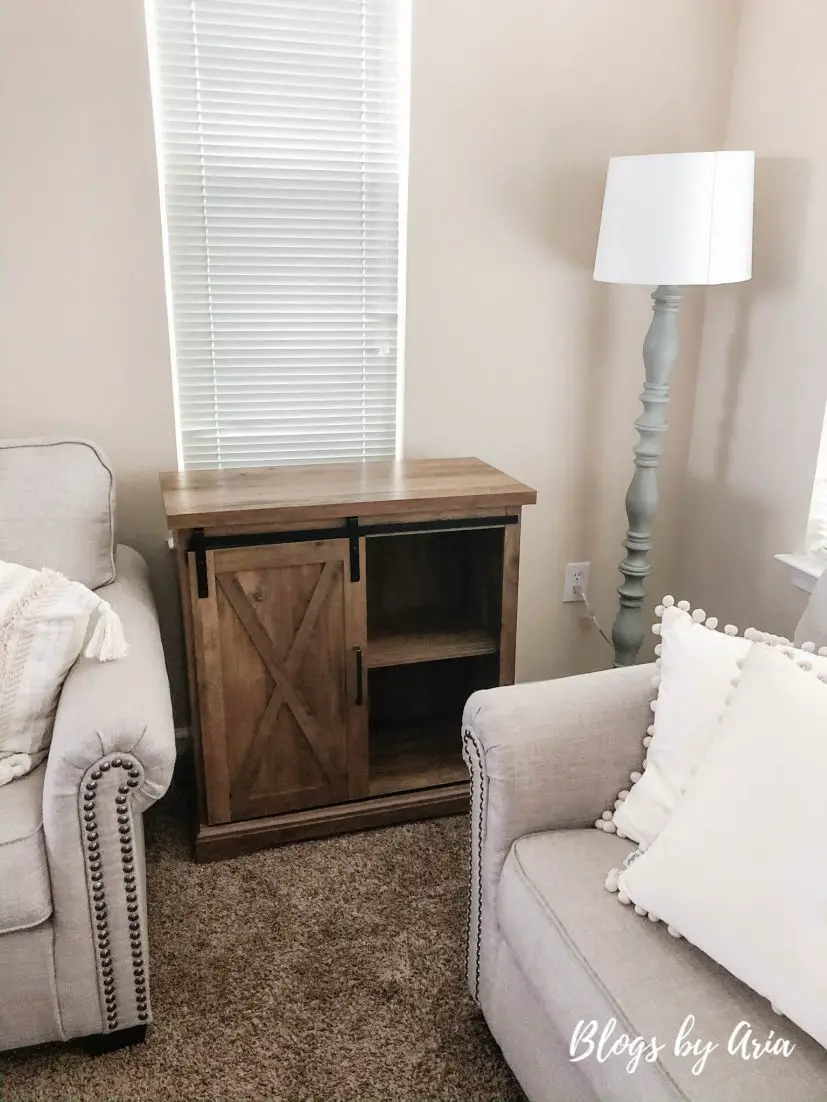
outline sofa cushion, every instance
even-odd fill
[[[45,921],[52,914],[52,900],[43,829],[42,802],[46,762],[32,772],[0,788],[0,934],[34,927]]]
[[[612,1056],[600,1062],[594,1052],[577,1063],[597,1095],[618,1102],[632,1102],[680,1099],[695,1102],[760,1102],[784,1098],[786,1102],[806,1102],[827,1097],[827,1052],[785,1018],[775,1015],[767,1002],[687,942],[671,937],[662,923],[653,924],[638,917],[632,907],[621,907],[603,887],[607,868],[620,865],[632,847],[629,843],[590,829],[552,832],[521,837],[513,846],[503,868],[498,894],[498,919],[506,941],[555,1026],[568,1042],[579,1022],[597,1021],[595,1042],[613,1017],[617,1023],[612,1040],[624,1033],[666,1046],[653,1064],[642,1058],[633,1073],[626,1070],[631,1054]],[[674,1051],[683,1024],[689,1016],[695,1016],[688,1042],[716,1043],[697,1074],[692,1073],[700,1054],[679,1055]],[[766,1054],[757,1059],[743,1058],[744,1022],[748,1023],[747,1053],[753,1052],[751,1043],[783,1038],[796,1045],[790,1056]],[[585,1037],[572,1055],[585,1054],[589,1048]]]
[[[114,479],[110,466],[100,451],[92,443],[75,439],[28,439],[24,440],[0,440],[0,559],[38,569],[46,566],[94,589],[114,580]]]

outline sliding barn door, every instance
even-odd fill
[[[359,681],[361,670],[360,649],[365,647],[365,603],[363,581],[351,582],[346,539],[207,551],[208,597],[199,597],[193,580],[192,602],[197,643],[202,752],[206,765],[208,819],[213,823],[246,819],[333,803],[359,795],[359,765],[366,751],[366,710]]]

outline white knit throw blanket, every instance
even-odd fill
[[[36,571],[19,565],[0,561],[0,786],[35,769],[48,752],[58,697],[65,677],[83,649],[91,621],[96,622],[83,654],[104,661],[123,657],[127,651],[120,620],[109,604],[80,583],[72,582],[59,573],[47,569]]]

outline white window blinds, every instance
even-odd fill
[[[162,170],[181,447],[185,467],[220,467],[392,456],[396,440],[398,244],[400,153],[400,20],[403,0],[152,0],[156,114]]]
[[[826,412],[822,434],[810,510],[805,550],[810,554],[827,556],[827,414]]]

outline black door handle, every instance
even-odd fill
[[[363,655],[362,648],[358,646],[354,648],[356,657],[356,696],[355,703],[357,706],[362,705],[364,701],[363,680]]]

